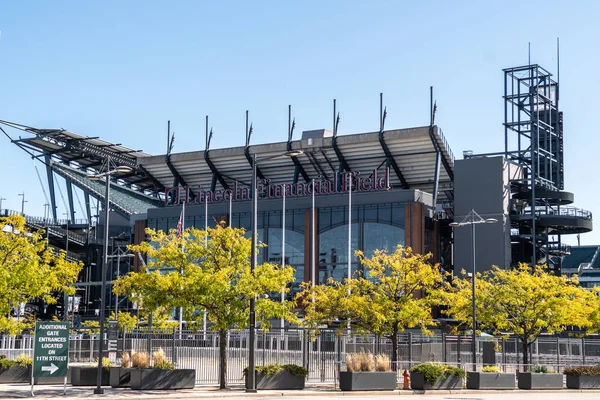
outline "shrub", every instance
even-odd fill
[[[543,365],[534,365],[528,370],[527,371],[527,372],[532,373],[555,373],[555,371],[551,369],[549,369],[545,366]]]
[[[259,373],[261,373],[267,376],[267,377],[275,374],[283,370],[289,371],[292,375],[304,377],[308,375],[308,370],[304,367],[293,364],[286,364],[282,365],[276,364],[269,364],[264,366],[258,366],[254,369]],[[243,375],[247,377],[248,371],[248,366],[243,371]]]
[[[32,365],[32,358],[26,353],[22,353],[17,356],[15,360],[16,364],[22,366],[28,366]]]
[[[13,360],[9,360],[5,358],[0,358],[0,369],[8,369],[14,365],[18,364]]]
[[[498,367],[496,366],[485,366],[482,368],[482,372],[490,372],[499,373],[500,371]]]
[[[433,384],[443,375],[449,375],[456,376],[460,378],[464,378],[466,374],[464,370],[460,368],[443,364],[435,363],[423,363],[411,368],[410,373],[419,373],[423,374],[426,382],[432,384]]]
[[[384,354],[379,354],[375,356],[376,371],[383,372],[387,372],[391,370],[390,360],[388,356]]]
[[[103,357],[102,360],[102,368],[106,370],[111,370],[109,369],[113,367],[112,363],[109,358],[105,357]]]
[[[150,368],[150,358],[148,354],[144,352],[132,352],[131,359],[131,364],[133,368]]]
[[[564,369],[564,374],[572,376],[600,376],[600,365],[595,366],[576,366],[568,367]]]

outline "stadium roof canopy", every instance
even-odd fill
[[[96,197],[101,194],[101,187],[87,182],[86,173],[101,172],[107,156],[116,164],[133,167],[132,173],[119,176],[118,184],[125,196],[129,193],[137,200],[127,206],[120,204],[122,213],[127,215],[145,212],[144,208],[157,205],[166,187],[196,185],[212,190],[221,188],[226,189],[235,181],[242,185],[249,185],[251,178],[251,155],[256,153],[258,160],[278,155],[290,150],[301,150],[305,153],[296,157],[276,157],[258,163],[258,177],[270,179],[272,183],[290,183],[322,178],[331,179],[339,169],[367,174],[375,169],[380,170],[390,167],[390,183],[393,189],[408,188],[433,193],[435,180],[439,170],[439,202],[450,202],[453,198],[454,157],[441,131],[437,126],[432,126],[335,136],[326,130],[304,132],[303,139],[283,142],[158,155],[154,156],[94,137],[83,136],[61,129],[39,129],[0,120],[0,124],[26,132],[32,136],[14,139],[4,132],[13,142],[32,156],[47,164],[57,173]]]

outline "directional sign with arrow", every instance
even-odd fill
[[[69,339],[69,328],[68,323],[64,322],[37,322],[35,333],[35,345],[33,361],[33,377],[67,377],[68,361]]]

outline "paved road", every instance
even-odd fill
[[[331,400],[335,398],[357,400],[389,399],[407,396],[419,396],[415,398],[426,400],[558,400],[568,399],[573,400],[600,400],[600,390],[583,392],[572,390],[546,392],[514,391],[497,392],[483,391],[437,391],[424,394],[410,391],[376,392],[361,393],[333,391],[328,388],[308,388],[303,391],[261,391],[256,394],[247,394],[240,388],[222,391],[211,388],[197,388],[193,390],[169,391],[134,391],[127,389],[117,389],[105,388],[105,394],[101,396],[93,395],[93,387],[67,387],[67,395],[62,397],[62,387],[42,385],[35,387],[35,398],[55,398],[64,400],[98,399],[167,399],[171,400],[182,399],[214,399],[218,398],[231,399],[247,398],[253,400],[265,399],[270,400],[283,397],[287,400]],[[23,384],[0,384],[0,399],[30,398],[30,386]]]

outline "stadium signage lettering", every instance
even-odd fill
[[[390,189],[389,178],[389,167],[383,171],[373,169],[371,173],[363,175],[359,172],[343,172],[339,181],[337,173],[332,179],[316,179],[312,182],[285,183],[281,184],[272,184],[270,179],[257,180],[257,191],[260,199],[275,199],[282,198],[285,192],[285,198],[311,196],[314,189],[315,195],[328,195],[346,193],[349,187],[348,182],[352,178],[352,192],[365,192],[384,191]],[[182,187],[170,187],[165,189],[165,205],[180,205],[184,203],[189,204],[220,203],[232,201],[246,201],[251,199],[249,187],[240,185],[235,181],[229,190],[221,189],[213,191],[204,190],[198,185],[193,185]]]

